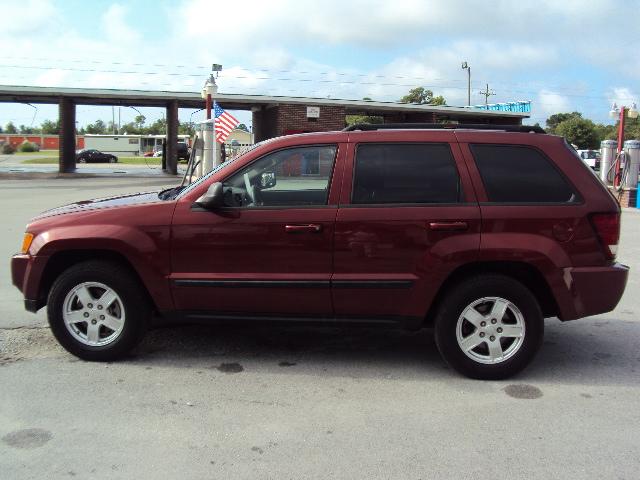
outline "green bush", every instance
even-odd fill
[[[12,154],[16,151],[14,147],[8,143],[5,143],[2,147],[2,153],[5,154]]]
[[[26,141],[19,146],[19,151],[22,152],[35,152],[39,150],[38,146],[36,144]]]

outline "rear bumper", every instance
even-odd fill
[[[564,268],[564,280],[569,294],[567,300],[570,300],[571,305],[560,306],[562,313],[561,320],[570,320],[603,313],[611,311],[616,307],[624,292],[628,277],[629,267],[617,263],[611,266],[601,267]]]
[[[40,308],[45,305],[45,300],[39,296],[42,273],[46,264],[48,257],[17,254],[12,257],[11,262],[11,269],[12,283],[23,293],[25,300],[25,309],[31,312],[35,312]]]

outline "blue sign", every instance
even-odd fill
[[[483,110],[496,111],[512,112],[527,113],[531,113],[531,101],[519,101],[513,102],[502,103],[483,105],[476,105],[465,108],[471,108]]]

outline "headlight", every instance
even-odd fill
[[[25,233],[24,236],[22,244],[21,253],[24,254],[28,253],[30,247],[34,238],[34,235],[30,233]]]

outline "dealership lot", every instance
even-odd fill
[[[131,359],[109,365],[82,362],[64,352],[50,336],[43,310],[36,315],[24,312],[20,293],[9,283],[8,258],[19,247],[26,220],[44,209],[83,198],[159,188],[176,181],[158,176],[150,178],[121,178],[0,180],[0,203],[5,226],[0,238],[0,253],[6,265],[0,274],[0,469],[3,478],[265,478],[469,478],[508,476],[519,478],[637,478],[640,443],[640,300],[636,294],[640,283],[640,211],[624,210],[619,260],[632,266],[627,292],[615,312],[569,323],[549,319],[544,345],[533,365],[516,378],[502,382],[481,382],[464,379],[443,365],[429,331],[414,333],[367,328],[329,328],[235,325],[167,328],[151,332]]]

